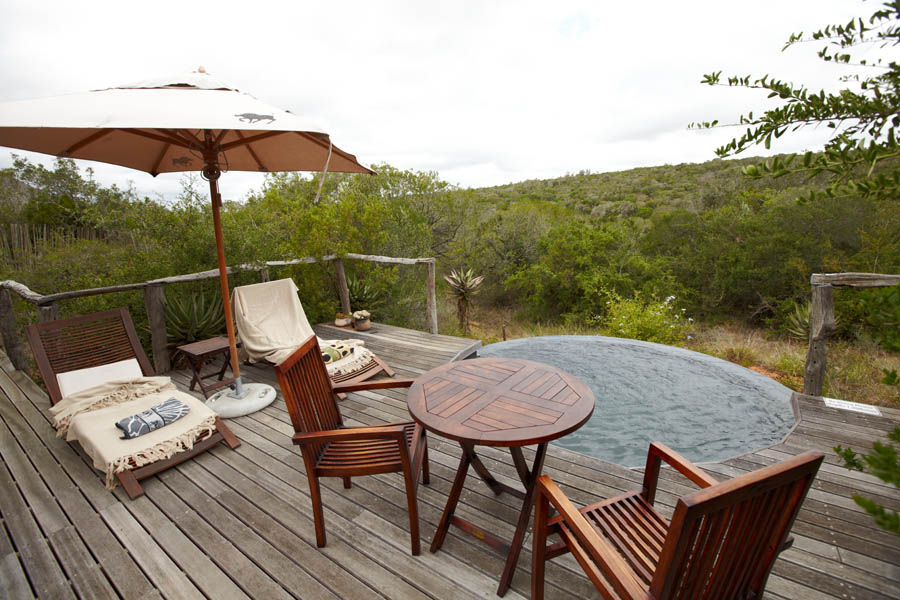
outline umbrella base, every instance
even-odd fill
[[[225,389],[216,393],[209,397],[205,404],[223,418],[233,418],[250,414],[258,411],[270,405],[275,399],[277,394],[273,387],[265,384],[255,383],[248,383],[243,385],[243,389],[247,392],[243,398],[236,398],[231,395],[235,392],[231,389]]]

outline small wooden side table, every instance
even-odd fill
[[[206,398],[213,392],[232,383],[235,378],[223,379],[225,372],[229,365],[230,354],[228,338],[220,336],[179,346],[177,349],[183,353],[191,366],[193,374],[189,389],[194,390],[197,383]],[[202,369],[206,359],[212,358],[219,354],[224,354],[224,361],[220,369],[212,371],[206,374],[202,374]],[[217,377],[218,381],[205,385],[202,380]]]
[[[480,358],[445,364],[429,371],[415,380],[408,393],[408,407],[413,418],[430,432],[457,441],[462,449],[461,460],[444,510],[430,549],[434,553],[440,548],[451,524],[507,555],[497,594],[502,597],[509,588],[524,540],[534,503],[536,483],[542,471],[548,442],[574,431],[588,420],[594,410],[594,394],[588,386],[574,376],[552,366],[527,360],[499,358]],[[495,494],[508,493],[523,500],[514,538],[509,542],[454,514],[470,465]],[[516,489],[497,480],[488,470],[476,453],[477,445],[508,447],[524,490]],[[537,448],[532,466],[528,466],[521,447],[535,444]]]

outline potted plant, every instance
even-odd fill
[[[370,329],[371,325],[370,318],[371,316],[369,312],[365,310],[354,311],[352,315],[352,324],[355,329],[359,331],[364,331]]]
[[[350,325],[352,320],[350,315],[345,315],[344,313],[338,312],[335,318],[334,324],[339,327],[346,327]]]

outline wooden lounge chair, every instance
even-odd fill
[[[56,405],[63,397],[58,379],[59,375],[136,358],[143,376],[154,376],[154,371],[138,339],[133,322],[126,308],[120,308],[102,312],[26,326],[26,332],[38,367],[48,392],[51,404]],[[220,418],[215,417],[215,431],[206,437],[195,441],[191,449],[182,451],[169,458],[117,473],[116,477],[132,500],[144,493],[139,481],[186,460],[221,442],[234,449],[241,443]]]
[[[310,336],[314,335],[297,294],[297,287],[290,278],[237,287],[233,291],[234,314],[241,345],[240,352],[241,358],[252,362],[263,360],[274,365],[284,360]],[[335,384],[352,383],[370,379],[383,372],[388,377],[394,377],[394,371],[366,347],[360,346],[356,350],[356,358],[342,360],[326,365],[329,375]]]
[[[360,383],[335,385],[328,377],[316,337],[312,336],[275,368],[278,379],[295,432],[293,443],[300,446],[308,477],[314,516],[317,546],[325,546],[326,538],[319,477],[342,477],[345,489],[351,487],[351,477],[401,471],[404,476],[410,522],[411,548],[413,556],[421,553],[416,494],[420,471],[423,483],[429,484],[429,468],[425,430],[413,421],[377,426],[345,428],[336,400],[336,393],[410,386],[413,380],[390,379]]]
[[[539,478],[535,518],[532,581],[532,600],[543,599],[545,561],[570,551],[604,598],[719,600],[760,598],[776,556],[793,542],[788,533],[824,456],[820,453],[807,452],[787,460],[720,483],[663,444],[652,443],[649,450],[642,488],[577,510],[547,475]],[[679,499],[671,522],[666,521],[653,507],[661,459],[703,489]],[[561,541],[547,547],[547,534],[559,534]],[[560,514],[548,519],[550,503]]]

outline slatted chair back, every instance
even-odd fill
[[[55,404],[62,399],[57,380],[57,374],[136,358],[145,377],[154,375],[154,371],[141,345],[128,310],[124,307],[107,311],[30,325],[26,327],[26,333],[34,354],[35,360],[47,388],[51,402]]]
[[[823,459],[822,454],[806,453],[796,457],[703,489],[679,500],[674,513],[650,587],[651,597],[668,600],[683,599],[760,598],[775,559],[784,544],[806,494]]]
[[[308,338],[291,356],[274,367],[294,429],[296,433],[309,433],[340,428],[343,424],[332,383],[328,375],[316,336]],[[324,448],[324,443],[314,447],[314,453],[317,457]]]

